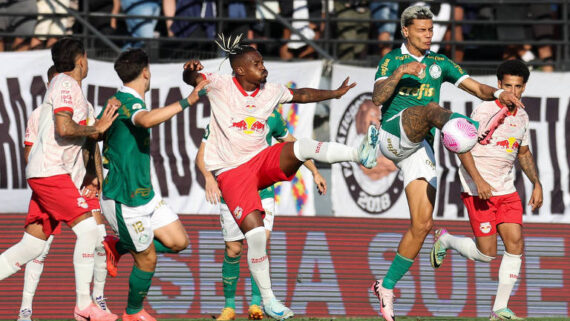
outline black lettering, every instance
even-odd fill
[[[25,167],[25,162],[23,156],[23,143],[25,132],[25,128],[28,118],[26,105],[24,99],[22,98],[20,86],[18,78],[7,78],[7,85],[10,97],[10,101],[16,122],[17,146],[11,157],[13,166],[12,168],[13,176],[13,188],[26,188],[26,183],[24,171]]]
[[[41,76],[34,76],[30,87],[30,92],[32,99],[32,109],[34,109],[42,103],[46,92],[46,84],[43,80]]]
[[[551,197],[551,213],[564,215],[565,208],[563,198],[563,192],[561,188],[561,176],[560,167],[558,161],[558,150],[556,144],[557,139],[556,124],[558,122],[559,112],[559,98],[547,98],[546,105],[546,119],[548,123],[549,145],[550,157],[552,164],[554,183],[553,189],[550,193]]]
[[[160,126],[156,126],[152,128],[151,139],[151,154],[162,196],[164,197],[168,197],[169,193],[166,179],[166,175],[164,163],[164,159],[160,151],[161,141],[160,130]],[[151,104],[152,108],[159,108],[159,89],[151,89]]]
[[[13,140],[9,133],[10,125],[10,119],[4,101],[2,93],[0,91],[0,116],[2,120],[0,127],[0,146],[7,146],[9,151],[9,158],[11,163],[8,163],[8,158],[6,154],[4,154],[4,149],[0,150],[0,188],[4,189],[8,188],[8,179],[9,175],[7,171],[11,171],[11,177],[13,177],[13,184],[12,188],[25,188],[25,185],[21,186],[18,173],[23,174],[23,170],[18,172],[17,153],[16,143]]]

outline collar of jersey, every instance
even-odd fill
[[[518,107],[513,111],[515,112],[508,111],[507,115],[511,116],[515,116],[517,114],[518,108]],[[501,108],[505,107],[502,105],[498,99],[495,100],[496,105],[500,108]]]
[[[260,89],[260,87],[257,87],[254,92],[250,95],[245,91],[241,85],[237,80],[236,77],[232,77],[232,79],[234,83],[238,89],[242,94],[242,95],[247,97],[248,96],[255,97],[258,93]]]
[[[123,85],[119,90],[121,92],[130,94],[144,101],[144,100],[139,94],[137,91],[130,87],[126,86]]]
[[[409,51],[405,45],[405,43],[402,43],[401,48],[401,50],[402,54],[406,54],[410,56],[419,62],[421,62],[426,55],[430,53],[430,50],[427,50],[425,55],[419,57],[412,54]]]

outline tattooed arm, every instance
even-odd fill
[[[293,97],[292,102],[306,103],[323,101],[334,98],[338,98],[342,97],[345,93],[356,85],[356,83],[348,84],[349,78],[348,76],[341,85],[335,90],[323,90],[310,88],[290,89],[293,93]]]
[[[542,186],[539,179],[536,166],[531,152],[528,146],[521,146],[518,154],[518,158],[521,168],[525,174],[533,184],[533,191],[529,203],[532,207],[533,211],[542,206],[543,199],[543,195]]]
[[[93,126],[88,126],[80,125],[72,119],[72,113],[68,111],[60,111],[55,114],[55,132],[62,137],[80,137],[93,136],[94,138],[105,132],[111,125],[118,116],[116,112],[118,107],[114,105],[106,107],[101,118],[97,120]]]
[[[398,83],[405,74],[407,74],[419,76],[422,71],[425,70],[425,65],[415,61],[399,66],[389,77],[385,79],[376,81],[374,85],[372,100],[375,105],[380,106],[392,96],[396,87]]]

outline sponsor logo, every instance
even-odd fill
[[[88,207],[88,205],[86,201],[83,197],[79,197],[78,199],[77,197],[77,206],[82,208],[87,209]]]
[[[394,149],[391,138],[387,138],[387,149],[396,156],[398,157],[402,156],[401,155],[395,147]]]
[[[90,253],[82,253],[82,257],[85,258],[94,258],[94,254]]]
[[[324,142],[319,142],[317,145],[315,152],[315,153],[319,153],[322,145],[323,143]]]
[[[260,263],[266,260],[267,260],[268,256],[266,254],[265,256],[258,258],[253,258],[251,259],[251,263]]]
[[[480,223],[480,229],[482,233],[486,234],[490,232],[492,228],[490,222],[482,222],[484,223]]]
[[[433,88],[428,84],[423,84],[419,87],[401,87],[399,90],[398,94],[404,96],[412,96],[419,100],[426,97],[433,97],[435,94],[435,88]]]
[[[239,206],[237,206],[234,211],[234,217],[238,220],[242,217],[243,211],[243,209]]]
[[[518,279],[518,274],[509,274],[509,277],[512,279]]]
[[[151,188],[138,188],[132,193],[131,194],[131,198],[135,198],[138,194],[139,195],[142,197],[147,197],[149,196],[151,192]]]
[[[72,86],[70,82],[66,80],[67,81],[63,81],[62,83],[62,87],[65,88],[69,89]]]
[[[145,233],[146,234],[140,234],[139,237],[139,243],[146,244],[149,240],[150,239],[149,235]]]
[[[132,105],[132,109],[135,110],[141,109],[142,107],[142,105],[140,103],[136,103]]]
[[[230,127],[242,132],[246,134],[263,133],[265,130],[266,124],[266,120],[258,120],[257,118],[249,116],[242,120],[238,121],[232,121]]]
[[[495,145],[504,148],[506,152],[510,153],[518,151],[520,145],[516,138],[512,137],[509,137],[508,139],[496,142]]]
[[[384,76],[386,76],[388,71],[388,65],[390,61],[390,59],[386,59],[382,65],[380,67],[381,71],[381,75]]]
[[[432,64],[429,68],[429,73],[432,79],[437,79],[441,76],[442,72],[441,68],[436,64]]]

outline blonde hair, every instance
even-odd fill
[[[434,16],[429,7],[416,5],[417,6],[411,6],[405,9],[402,14],[400,19],[401,27],[402,28],[406,27],[412,24],[414,19],[426,19],[433,20],[433,16]]]

